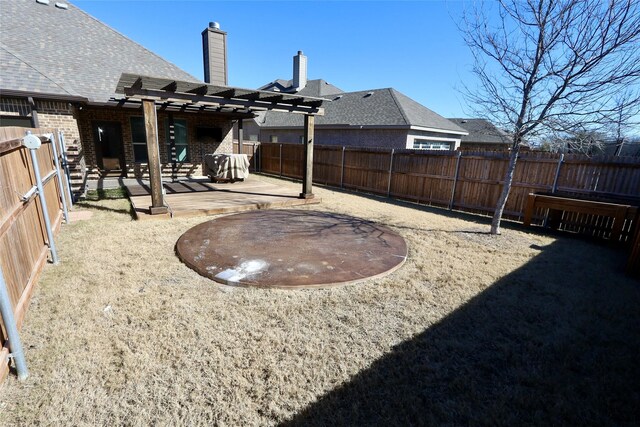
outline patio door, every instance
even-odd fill
[[[96,156],[97,164],[101,171],[106,175],[116,175],[120,176],[124,175],[125,167],[124,154],[121,125],[119,122],[97,121],[93,123],[93,130],[96,149]]]

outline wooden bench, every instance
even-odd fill
[[[530,227],[535,209],[549,209],[551,218],[558,219],[563,211],[573,212],[592,215],[605,216],[613,218],[613,225],[611,231],[610,238],[611,242],[619,242],[621,237],[625,220],[637,220],[638,207],[627,205],[585,200],[547,195],[535,194],[529,194],[525,210],[523,224]],[[557,228],[560,221],[553,221],[552,227]]]

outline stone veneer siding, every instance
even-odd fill
[[[173,112],[174,119],[185,120],[187,124],[187,138],[190,162],[178,164],[178,176],[185,176],[202,175],[202,163],[203,155],[212,153],[229,154],[233,153],[232,134],[232,121],[225,117],[213,114],[201,113],[183,113]],[[142,117],[142,110],[132,109],[104,107],[85,107],[80,113],[80,128],[89,178],[94,180],[100,176],[96,156],[96,147],[93,132],[93,121],[100,121],[118,122],[121,126],[127,177],[148,178],[148,165],[144,163],[135,163],[134,156],[130,117]],[[171,164],[168,159],[168,147],[166,141],[166,130],[165,121],[168,117],[168,112],[158,111],[158,134],[162,171],[163,176],[171,176]],[[197,126],[221,127],[224,141],[218,143],[196,140],[196,130]]]

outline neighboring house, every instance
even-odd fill
[[[159,77],[203,84],[200,80],[114,30],[73,5],[44,0],[2,0],[0,10],[0,122],[2,126],[58,128],[64,131],[66,142],[74,155],[74,191],[82,192],[86,178],[93,179],[107,175],[140,177],[147,175],[147,152],[142,114],[139,104],[128,102],[122,94],[115,94],[116,85],[123,73]],[[163,175],[171,172],[167,141],[169,118],[174,122],[176,157],[179,175],[200,174],[203,153],[232,153],[232,122],[245,115],[204,111],[204,107],[194,113],[185,108],[171,112],[170,102],[158,107],[158,133]],[[214,84],[226,87],[226,33],[211,25],[201,33],[203,38],[206,76]]]
[[[307,58],[300,50],[294,58],[293,80],[277,80],[258,89],[306,96],[326,98],[331,101],[324,104],[325,115],[316,118],[315,127],[315,144],[372,147],[449,150],[457,149],[460,145],[461,138],[467,134],[466,130],[432,111],[393,88],[376,89],[354,92],[345,92],[321,79],[307,80]],[[265,143],[271,142],[297,143],[302,141],[303,118],[278,112],[270,111],[258,114],[254,119],[245,120],[243,124],[244,139]]]
[[[635,139],[631,138],[630,140],[625,140],[621,147],[616,141],[606,141],[603,148],[603,153],[606,155],[612,155],[625,156],[640,157],[640,139]]]
[[[474,118],[450,118],[448,119],[467,131],[468,135],[462,137],[460,148],[474,150],[508,150],[511,146],[512,142],[506,132],[498,128],[486,119]]]

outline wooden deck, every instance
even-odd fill
[[[149,185],[145,183],[127,184],[126,189],[129,196],[137,219],[152,219],[176,217],[202,216],[278,207],[289,207],[320,203],[321,199],[300,199],[298,191],[282,187],[262,181],[253,176],[242,182],[228,183],[212,183],[204,179],[164,183],[165,194],[165,202],[168,206],[169,214],[151,215],[149,209],[151,198]]]

